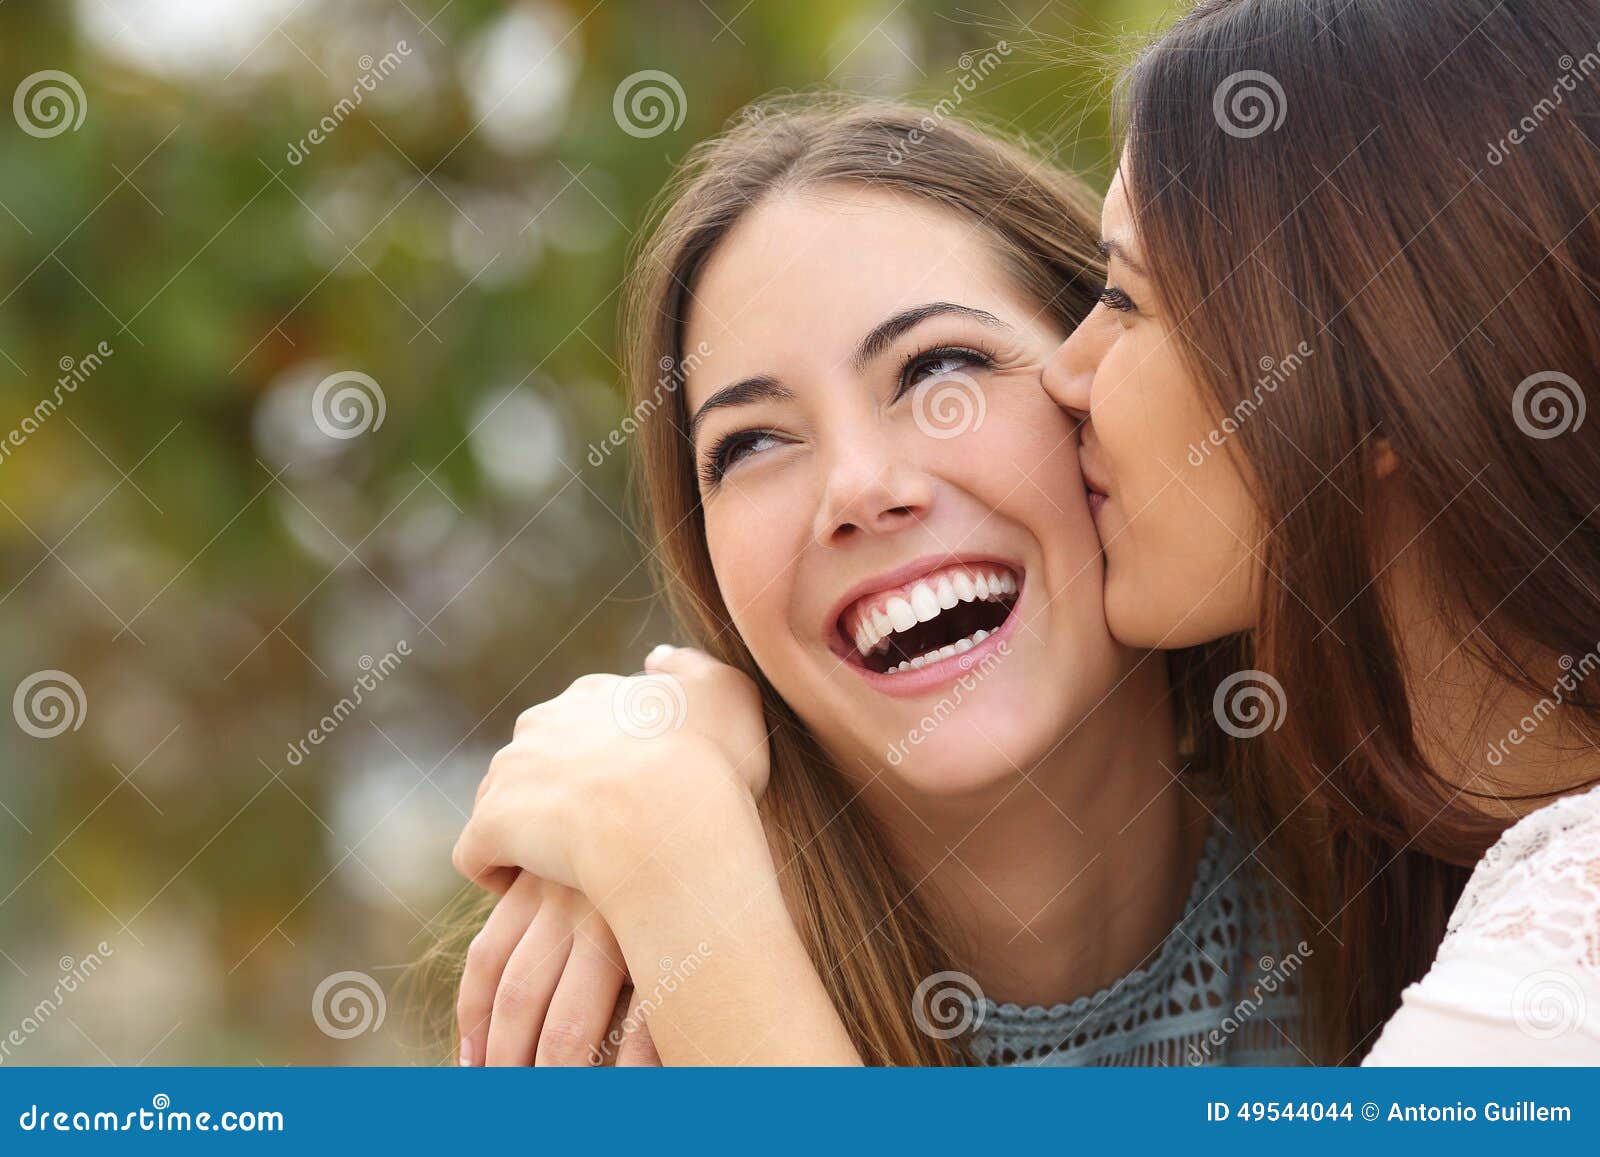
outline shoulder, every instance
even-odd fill
[[[1400,1009],[1386,1026],[1364,1064],[1447,1065],[1600,1064],[1600,789],[1589,789],[1541,808],[1514,824],[1479,862],[1450,920],[1449,929],[1428,974],[1405,990]]]
[[[1600,977],[1600,790],[1600,786],[1563,798],[1533,812],[1508,829],[1477,865],[1451,918],[1439,959],[1463,952],[1502,951],[1517,959],[1588,970]]]

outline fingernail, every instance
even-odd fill
[[[459,1060],[459,1066],[464,1067],[472,1067],[472,1054],[471,1043],[467,1040],[463,1040],[460,1045]]]
[[[676,648],[668,644],[659,644],[652,649],[646,657],[646,662],[657,661],[665,658],[673,653]]]

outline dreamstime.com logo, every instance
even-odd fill
[[[347,370],[332,374],[322,380],[315,389],[312,400],[313,419],[319,430],[330,437],[342,440],[353,439],[368,431],[380,429],[386,416],[386,398],[379,384],[370,376],[359,371]]]
[[[705,940],[696,944],[695,950],[679,961],[663,956],[658,962],[659,976],[650,994],[639,997],[622,1022],[608,1032],[604,1041],[605,1048],[591,1048],[588,1059],[591,1065],[598,1066],[604,1063],[607,1050],[614,1056],[627,1036],[643,1028],[665,998],[673,993],[701,967],[712,952],[711,946]]]
[[[1563,673],[1557,679],[1549,695],[1541,698],[1507,733],[1503,738],[1490,744],[1486,751],[1486,760],[1489,765],[1499,768],[1508,755],[1510,747],[1520,746],[1553,714],[1578,692],[1583,682],[1600,669],[1600,643],[1576,660],[1569,655],[1562,655],[1557,663]]]
[[[1549,440],[1581,428],[1586,416],[1586,396],[1576,380],[1567,374],[1555,371],[1546,371],[1526,377],[1515,390],[1512,401],[1513,419],[1519,430],[1527,436],[1540,440]]]
[[[1259,976],[1216,1026],[1188,1045],[1187,1062],[1193,1066],[1204,1066],[1212,1060],[1215,1051],[1252,1019],[1267,1004],[1269,999],[1288,989],[1292,978],[1314,953],[1310,944],[1303,939],[1279,960],[1267,954],[1259,958]]]
[[[1286,695],[1281,683],[1269,673],[1254,668],[1231,674],[1218,685],[1213,698],[1213,712],[1219,726],[1232,737],[1241,739],[1257,737],[1267,731],[1281,729],[1286,713]]]
[[[980,1029],[985,1017],[984,997],[978,982],[966,973],[951,970],[935,973],[920,982],[914,992],[911,1004],[912,1017],[920,1031],[936,1040],[948,1040]]]
[[[975,92],[981,82],[989,76],[1011,52],[1011,47],[1006,40],[1000,40],[993,49],[986,50],[979,54],[969,51],[961,54],[957,61],[962,73],[947,96],[940,98],[933,106],[905,136],[903,146],[899,141],[889,149],[887,158],[891,164],[899,166],[906,158],[908,150],[919,146],[964,103],[966,96]]]
[[[1213,93],[1213,114],[1219,126],[1228,135],[1242,139],[1254,138],[1269,131],[1278,131],[1286,117],[1286,97],[1280,82],[1269,73],[1256,70],[1245,70],[1228,75]]]
[[[71,74],[58,70],[42,70],[29,75],[18,86],[14,94],[13,109],[16,122],[25,133],[36,138],[47,139],[81,128],[87,116],[87,99],[81,84]]]
[[[975,663],[967,654],[959,655],[958,664],[964,672],[956,681],[949,694],[941,698],[901,739],[890,745],[886,751],[886,761],[897,768],[908,756],[911,748],[919,746],[928,740],[944,721],[959,709],[967,694],[971,692],[1011,654],[1007,641],[1003,639],[998,641],[994,650]]]
[[[1294,375],[1316,351],[1303,339],[1288,355],[1276,360],[1269,355],[1262,356],[1257,364],[1261,372],[1250,393],[1239,401],[1214,429],[1201,441],[1190,445],[1187,460],[1194,468],[1203,465],[1214,448],[1221,448],[1229,437],[1238,431],[1261,408],[1267,397],[1273,394]]]
[[[1539,971],[1526,976],[1513,991],[1511,1002],[1513,1018],[1519,1030],[1533,1039],[1550,1040],[1574,1031],[1586,1020],[1588,1013],[1587,998],[1583,988],[1575,978],[1564,972],[1552,969]]]
[[[650,396],[641,398],[619,424],[608,433],[606,437],[588,447],[587,460],[591,466],[598,468],[609,458],[613,451],[622,447],[645,423],[655,411],[681,388],[687,376],[712,352],[706,342],[702,341],[689,354],[680,360],[667,356],[661,357],[658,366],[660,373]]]
[[[4,463],[16,449],[20,448],[61,408],[67,397],[74,395],[80,385],[88,381],[114,353],[113,347],[103,339],[88,353],[76,359],[69,355],[62,356],[57,364],[61,373],[51,394],[41,398],[32,409],[0,442],[0,463]]]
[[[49,739],[81,727],[87,712],[86,698],[82,685],[70,674],[62,670],[48,669],[32,673],[18,685],[13,697],[13,713],[16,721],[23,731],[36,739]]]
[[[971,376],[957,370],[924,380],[914,388],[912,395],[913,419],[920,431],[936,439],[952,439],[981,428],[986,414],[986,396],[980,384]]]
[[[362,655],[357,663],[363,674],[357,677],[348,695],[342,697],[302,738],[290,744],[285,752],[288,765],[299,767],[310,753],[310,749],[321,745],[350,717],[363,705],[366,695],[376,691],[377,687],[397,670],[405,659],[413,653],[407,640],[401,639],[395,648],[376,660],[370,655]]]
[[[313,148],[326,141],[364,101],[365,96],[375,91],[380,82],[392,75],[413,52],[407,41],[403,39],[397,42],[395,48],[376,61],[370,54],[363,54],[357,62],[362,72],[352,87],[350,95],[342,98],[298,142],[291,142],[286,152],[286,159],[290,165],[297,166],[305,160]]]
[[[686,691],[678,679],[667,673],[649,673],[622,678],[613,686],[612,709],[614,721],[623,732],[636,738],[653,739],[680,728],[687,718],[688,702]]]
[[[63,955],[58,962],[60,974],[50,994],[39,1000],[0,1041],[0,1064],[11,1058],[12,1051],[21,1047],[51,1019],[65,1005],[67,997],[78,991],[115,951],[107,941],[100,941],[94,950],[79,958]]]
[[[354,970],[336,972],[323,979],[317,986],[312,996],[312,1016],[317,1028],[330,1038],[341,1040],[350,1039],[368,1032],[376,1032],[382,1027],[386,1014],[386,997],[380,984],[369,974]]]
[[[687,110],[687,98],[679,81],[669,73],[653,68],[629,74],[616,88],[613,99],[613,112],[617,125],[631,136],[642,139],[652,138],[682,126]]]

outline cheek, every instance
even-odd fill
[[[1120,490],[1131,489],[1148,498],[1159,492],[1183,492],[1175,478],[1193,474],[1192,448],[1206,440],[1212,425],[1194,384],[1171,351],[1170,343],[1158,336],[1148,338],[1124,337],[1097,378],[1093,414],[1095,432]]]
[[[720,591],[736,629],[757,659],[772,650],[787,631],[784,613],[789,601],[794,561],[804,548],[807,528],[794,496],[773,487],[746,487],[738,491],[728,490],[711,498],[705,505],[707,547]]]

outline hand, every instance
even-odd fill
[[[631,1030],[625,1034],[612,1026],[627,979],[623,956],[607,924],[581,894],[522,873],[500,900],[468,951],[457,1004],[462,1066],[585,1066],[615,1061],[618,1065],[660,1064],[647,1030],[633,1015],[621,1022]]]
[[[600,905],[637,867],[662,850],[730,827],[760,826],[753,807],[769,776],[767,735],[756,684],[740,672],[689,648],[658,648],[647,658],[644,676],[589,675],[579,679],[557,698],[524,711],[517,721],[513,741],[493,758],[453,857],[458,871],[484,886],[503,893],[515,868],[583,892]]]

